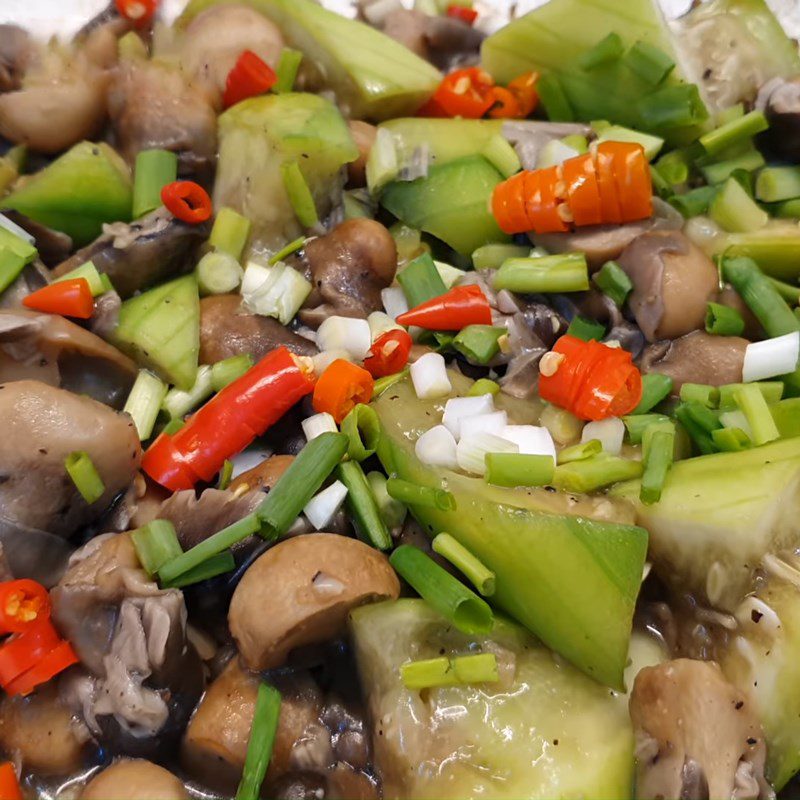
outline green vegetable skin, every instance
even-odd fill
[[[419,485],[448,489],[456,498],[456,511],[425,508],[414,509],[415,516],[432,535],[446,530],[496,574],[496,591],[491,603],[512,615],[551,647],[599,682],[621,688],[634,606],[639,589],[647,545],[647,532],[626,523],[631,519],[620,509],[616,522],[595,521],[587,517],[615,514],[613,504],[601,512],[605,498],[581,498],[572,506],[567,495],[538,488],[523,490],[490,486],[481,479],[467,477],[451,471],[423,466],[414,456],[414,439],[439,419],[444,403],[418,400],[407,378],[388,389],[373,403],[383,428],[377,453],[387,471]],[[532,422],[538,411],[532,404],[520,415],[518,406],[497,402],[508,409],[516,422]],[[450,375],[455,392],[464,395],[471,382],[454,373]]]
[[[82,245],[91,241],[101,233],[103,223],[131,219],[132,187],[129,169],[119,155],[105,143],[81,142],[39,172],[31,176],[17,189],[3,199],[3,206],[17,210],[37,221],[71,236],[76,245]]]
[[[459,634],[421,600],[405,599],[363,606],[351,612],[350,623],[360,676],[373,718],[382,735],[374,737],[376,765],[382,777],[385,796],[415,799],[485,797],[497,800],[599,798],[630,798],[633,773],[633,738],[625,696],[611,692],[562,662],[519,626],[499,617],[491,636],[472,638]],[[404,688],[398,668],[411,660],[466,653],[468,646],[476,644],[487,652],[495,652],[500,666],[501,683],[441,688],[428,691],[423,702],[418,692]],[[640,635],[633,638],[630,655],[633,663],[625,679],[629,687],[637,669],[664,659],[658,646]],[[501,682],[510,679],[501,666],[514,656],[513,685]]]
[[[499,229],[489,207],[493,188],[504,179],[496,168],[480,155],[471,155],[431,167],[427,176],[413,181],[399,181],[388,184],[381,197],[381,205],[409,226],[432,234],[463,255],[470,255],[475,249],[489,242],[506,242],[510,239]]]
[[[800,438],[791,438],[740,452],[714,454],[676,462],[668,473],[661,500],[649,507],[639,502],[640,481],[627,482],[611,489],[610,496],[629,500],[636,507],[637,521],[650,532],[650,557],[659,575],[679,590],[689,590],[709,599],[714,606],[729,610],[735,608],[749,588],[752,571],[766,554],[797,545],[800,540]]]
[[[118,325],[113,334],[113,343],[143,366],[151,368],[167,381],[187,391],[192,388],[196,379],[199,349],[199,297],[196,277],[191,274],[156,287],[124,302],[121,308]]]
[[[432,94],[441,79],[440,73],[431,65],[394,40],[364,23],[350,19],[325,9],[311,0],[243,0],[249,5],[271,19],[279,26],[291,45],[303,51],[304,55],[319,65],[319,70],[336,93],[340,104],[348,107],[351,116],[356,119],[380,120],[414,113]],[[219,4],[224,0],[192,0],[179,22],[187,22],[203,10]]]
[[[280,95],[265,95],[239,103],[220,116],[218,124],[219,142],[219,157],[214,193],[214,207],[230,206],[252,220],[254,236],[264,245],[280,248],[303,232],[287,195],[281,171],[281,164],[297,162],[321,215],[327,214],[333,184],[342,166],[356,159],[358,152],[343,118],[335,106],[320,96],[301,93],[288,93]]]

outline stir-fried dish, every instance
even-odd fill
[[[655,0],[553,0],[502,25],[468,0],[364,0],[352,19],[308,0],[192,0],[174,24],[163,21],[155,0],[118,0],[71,39],[47,41],[10,23],[0,29],[0,800],[212,800],[574,799],[753,800],[793,796],[800,748],[800,53],[763,0],[711,0],[668,25]]]

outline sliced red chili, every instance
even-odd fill
[[[38,619],[47,619],[50,614],[50,604],[49,595],[44,586],[30,579],[19,579],[0,583],[0,634],[9,633],[22,633],[34,622]]]
[[[175,181],[163,187],[161,191],[161,200],[165,207],[178,219],[190,224],[197,224],[207,221],[212,215],[212,200],[204,188],[192,181]]]
[[[494,104],[489,113],[490,118],[505,119],[510,119],[519,118],[523,116],[519,102],[516,96],[509,90],[499,86],[493,88],[492,93]]]
[[[11,762],[5,762],[0,765],[0,800],[23,800],[23,796],[21,790],[14,766]]]
[[[386,332],[377,338],[370,349],[369,354],[364,361],[364,367],[374,378],[378,378],[397,373],[406,366],[413,342],[408,332],[404,330],[395,329]]]
[[[62,641],[35,665],[4,687],[6,692],[10,696],[30,694],[37,686],[47,682],[66,669],[80,661],[68,641]]]
[[[459,19],[467,24],[472,25],[478,16],[478,12],[474,8],[467,6],[456,4],[450,4],[447,8],[446,13],[448,17]]]
[[[115,6],[120,15],[127,19],[138,27],[143,27],[149,24],[153,19],[158,4],[158,0],[115,0]]]
[[[277,75],[270,65],[263,61],[257,54],[250,50],[246,50],[241,53],[236,63],[227,76],[223,104],[227,108],[246,99],[263,94],[270,90],[277,81]]]
[[[484,116],[494,102],[492,91],[494,83],[490,75],[476,66],[457,70],[450,73],[442,80],[433,97],[434,102],[450,117],[459,117],[478,119]]]
[[[32,622],[25,632],[11,636],[0,645],[0,684],[3,688],[39,662],[42,658],[59,644],[61,638],[50,620],[46,618]]]

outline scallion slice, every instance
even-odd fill
[[[764,227],[768,221],[769,216],[749,195],[739,182],[733,177],[729,177],[710,203],[708,212],[711,219],[728,232],[750,232],[758,230]]]
[[[691,190],[683,194],[678,194],[672,195],[669,199],[669,203],[681,213],[687,219],[706,214],[712,201],[713,201],[719,190],[717,186],[703,186]]]
[[[417,690],[442,686],[464,685],[491,682],[497,682],[499,678],[496,657],[493,653],[480,653],[449,659],[443,656],[437,658],[408,662],[400,666],[401,680],[408,689]]]
[[[705,326],[706,332],[713,335],[726,336],[739,336],[743,333],[745,325],[744,319],[737,310],[714,302],[708,302],[705,320]]]
[[[172,523],[164,519],[155,519],[146,525],[131,532],[131,538],[139,560],[145,571],[151,576],[155,575],[164,564],[180,556],[183,552]]]
[[[88,504],[92,504],[101,498],[105,491],[105,485],[90,457],[85,451],[76,451],[69,454],[65,460],[65,468],[79,493]]]
[[[682,386],[680,392],[680,397],[681,401],[690,402],[697,402],[709,408],[718,408],[720,397],[720,393],[717,387],[706,385],[686,382]]]
[[[563,254],[531,258],[519,258],[507,259],[495,274],[492,286],[498,291],[503,289],[520,293],[551,293],[585,291],[589,288],[588,266],[583,253],[567,253]]]
[[[487,482],[491,484],[508,487],[527,486],[542,486],[551,484],[553,479],[555,467],[555,462],[551,455],[535,455],[519,453],[487,453],[485,457]]]
[[[360,462],[374,454],[380,438],[380,423],[377,415],[372,407],[364,404],[358,404],[349,412],[342,422],[340,427],[343,434],[347,435],[349,440],[348,457]]]
[[[571,321],[566,333],[584,341],[597,340],[601,340],[606,331],[606,326],[599,322],[576,314]]]
[[[405,520],[408,512],[407,506],[389,495],[387,487],[387,478],[382,472],[372,471],[366,474],[367,480],[385,524],[390,531],[400,528]]]
[[[220,490],[226,490],[231,482],[233,471],[233,464],[231,460],[226,459],[219,473],[216,488]]]
[[[281,165],[281,173],[284,185],[289,201],[300,224],[307,228],[311,228],[319,223],[319,219],[312,193],[296,161],[290,161]]]
[[[580,55],[577,61],[579,67],[583,70],[587,71],[599,66],[611,63],[621,58],[624,52],[624,46],[621,38],[617,33],[611,32],[591,48]]]
[[[498,383],[490,379],[482,378],[476,381],[469,389],[466,396],[470,397],[481,396],[486,394],[493,395],[498,394],[501,388]]]
[[[337,469],[337,477],[348,489],[346,504],[354,523],[358,537],[380,550],[387,550],[392,545],[392,540],[378,504],[361,466],[357,461],[348,461],[340,464]]]
[[[222,251],[212,251],[205,254],[198,263],[196,269],[198,284],[201,294],[206,295],[214,295],[230,293],[236,290],[242,281],[243,269],[234,256]]]
[[[626,416],[622,418],[627,430],[629,440],[631,444],[641,444],[643,435],[648,426],[656,422],[665,422],[669,420],[667,416],[660,414],[640,414]]]
[[[669,396],[673,387],[673,381],[671,377],[656,373],[642,375],[642,396],[639,403],[632,413],[633,415],[646,414],[662,401]]]
[[[496,578],[495,573],[490,570],[474,555],[451,535],[443,532],[434,537],[432,544],[432,549],[456,567],[470,582],[483,597],[494,595]]]
[[[658,422],[645,429],[643,440],[643,461],[644,469],[641,480],[640,499],[644,504],[649,505],[659,501],[668,472],[673,462],[675,442],[675,425],[671,422]]]
[[[467,358],[469,362],[478,365],[487,365],[500,351],[499,339],[508,333],[505,327],[495,327],[488,325],[475,325],[465,326],[455,337],[452,344],[455,349]]]
[[[759,389],[764,397],[768,405],[776,404],[782,399],[785,387],[782,381],[763,381],[749,384]],[[735,398],[735,392],[747,384],[741,383],[735,383],[733,384],[727,384],[720,387],[720,395],[719,406],[720,410],[725,411],[732,410],[738,408]]]
[[[436,563],[420,549],[407,545],[401,545],[390,555],[390,562],[396,570],[418,593],[424,600],[462,632],[471,635],[488,633],[493,629],[494,621],[493,612],[487,603]]]
[[[413,308],[446,292],[446,287],[440,275],[430,254],[424,253],[412,261],[402,270],[397,275],[397,280],[400,285],[407,300],[409,307]]]
[[[160,408],[167,393],[167,385],[152,373],[142,368],[139,372],[125,404],[123,411],[132,417],[141,441],[144,441],[150,437]]]
[[[262,784],[271,758],[278,726],[281,703],[281,696],[277,689],[265,683],[261,683],[258,690],[242,776],[235,796],[236,800],[258,800]]]
[[[139,152],[135,158],[132,209],[132,218],[137,219],[149,213],[162,205],[161,194],[163,187],[176,180],[178,161],[176,153],[162,149],[147,149]]]
[[[590,440],[564,448],[557,453],[557,462],[559,465],[587,459],[600,454],[603,449],[602,442],[598,439],[590,439]]]
[[[199,365],[194,385],[188,392],[175,387],[168,391],[162,403],[162,408],[173,418],[182,418],[213,394],[212,377],[212,367],[208,365]]]
[[[224,574],[233,571],[236,566],[234,556],[229,549],[212,556],[195,567],[179,575],[170,582],[162,583],[162,588],[183,588]]]
[[[444,490],[419,485],[391,476],[387,481],[386,488],[389,495],[396,500],[408,506],[424,508],[434,508],[444,511],[456,511],[456,502],[452,493]]]
[[[752,446],[750,438],[745,431],[737,427],[726,427],[712,431],[712,438],[715,445],[720,451],[731,452],[737,452],[748,448]]]
[[[251,220],[229,207],[225,206],[218,210],[216,216],[209,240],[211,247],[220,252],[228,254],[238,261],[241,257],[251,228]]]
[[[246,373],[254,364],[253,358],[248,354],[240,354],[217,362],[211,366],[211,384],[214,392],[219,392],[231,383]]]
[[[510,244],[488,244],[482,246],[474,251],[471,256],[473,265],[476,270],[497,269],[501,266],[503,262],[511,258],[520,258],[528,256],[530,252],[530,247]]]
[[[754,384],[746,384],[734,392],[735,401],[745,416],[751,430],[753,443],[758,446],[779,438],[780,434],[763,395]]]
[[[276,70],[277,81],[272,88],[274,92],[278,94],[287,93],[293,91],[295,81],[303,56],[302,52],[289,48],[283,48],[280,55]]]
[[[553,478],[553,485],[570,492],[588,493],[621,481],[637,478],[641,476],[643,468],[641,462],[603,454],[583,460],[571,462],[557,466]]]
[[[728,148],[752,137],[768,128],[769,124],[762,111],[755,110],[731,120],[701,136],[699,142],[706,154],[713,157],[724,153]]]
[[[668,55],[658,48],[644,41],[637,41],[622,58],[627,67],[644,81],[652,86],[657,86],[662,83],[675,67],[675,63]]]
[[[592,279],[596,286],[618,306],[622,306],[633,287],[633,283],[627,274],[615,261],[607,261],[599,271],[594,274]]]
[[[537,89],[540,100],[549,120],[556,121],[570,122],[575,120],[575,113],[561,83],[555,73],[549,72],[541,77],[537,85]]]

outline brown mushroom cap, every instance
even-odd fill
[[[710,258],[679,231],[651,231],[640,236],[627,246],[619,258],[619,264],[631,279],[634,286],[629,298],[629,304],[638,324],[648,341],[677,337],[703,327],[708,302],[718,294],[718,271]]]
[[[146,760],[134,759],[118,761],[102,771],[87,784],[80,796],[80,800],[188,800],[189,796],[182,782],[166,769]]]
[[[399,580],[384,554],[357,540],[329,533],[318,533],[299,536],[283,541],[262,555],[245,574],[233,595],[228,616],[230,629],[246,665],[251,669],[262,670],[281,665],[291,650],[299,646],[333,639],[344,629],[347,613],[354,607],[373,600],[399,597]]]
[[[359,120],[350,120],[347,125],[359,152],[359,157],[347,165],[348,181],[351,186],[361,187],[366,185],[366,165],[369,154],[377,135],[377,128],[369,123]]]

